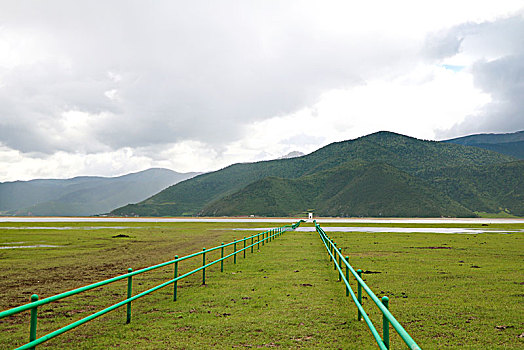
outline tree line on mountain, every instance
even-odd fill
[[[458,142],[441,142],[421,140],[390,132],[379,132],[352,140],[333,143],[305,156],[252,163],[235,164],[214,172],[203,174],[176,184],[139,203],[127,205],[112,211],[111,215],[134,216],[239,216],[248,215],[271,216],[287,216],[302,215],[307,209],[314,208],[316,215],[349,217],[362,216],[405,217],[473,217],[483,213],[504,213],[508,215],[524,216],[524,161],[514,156],[491,151],[483,148],[462,145]]]

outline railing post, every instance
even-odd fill
[[[31,342],[35,340],[36,340],[37,334],[37,307],[35,307],[31,309],[30,327],[30,331],[29,340]],[[31,302],[37,302],[39,298],[37,294],[33,294],[30,298]],[[35,347],[30,348],[35,350]]]
[[[340,270],[339,275],[339,281],[338,279],[339,283],[342,279],[342,273],[343,275],[342,268],[342,259],[340,254],[338,254],[338,261]]]
[[[254,238],[255,237],[251,236],[251,253],[253,253]]]
[[[383,312],[383,340],[384,344],[388,349],[390,348],[389,335],[389,322],[385,314]],[[386,295],[382,297],[382,302],[386,309],[389,309],[389,299]]]
[[[243,248],[244,246],[243,253],[243,258],[247,257],[246,256],[246,248],[245,250],[246,246],[246,237],[244,237],[243,242]]]
[[[178,255],[175,255],[174,272],[174,278],[175,280],[178,276]],[[179,281],[174,281],[173,297],[173,301],[177,301],[177,282]]]
[[[132,276],[128,276],[127,291],[127,299],[131,298],[132,294]],[[127,313],[126,324],[129,324],[131,321],[131,302],[128,302],[127,305]],[[128,273],[130,273],[134,270],[132,268],[128,268]]]
[[[260,234],[258,234],[257,237],[257,248],[259,251],[260,247]]]
[[[362,305],[362,288],[359,280],[357,279],[358,288],[357,292],[357,296],[359,304]],[[362,271],[363,270],[359,269],[357,271],[358,276],[361,278],[362,278]],[[358,310],[358,321],[360,321],[362,316],[359,308]]]
[[[349,256],[346,256],[345,259],[347,264],[346,265],[346,276],[345,276],[348,283],[349,285],[349,266],[348,268],[349,262]],[[349,294],[349,289],[346,285],[346,295],[348,298]]]
[[[336,270],[336,255],[337,257],[336,253],[337,249],[336,244],[335,242],[333,245],[333,258],[334,266],[334,270]]]
[[[224,244],[222,241],[221,246],[221,272],[223,272],[224,268]]]
[[[205,285],[205,269],[206,271],[205,267],[202,270],[202,285]],[[203,248],[203,255],[202,253],[203,259],[203,265],[201,266],[205,266],[206,262],[205,256],[205,252],[206,250],[207,249]]]
[[[237,257],[236,255],[237,247],[236,243],[237,245],[237,241],[235,239],[234,244],[234,264],[236,264]]]
[[[263,235],[262,244],[264,247],[265,243],[266,232],[263,232],[262,235]]]

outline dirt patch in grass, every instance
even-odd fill
[[[410,247],[408,248],[417,249],[452,249],[452,247],[442,246],[430,246],[428,247]]]

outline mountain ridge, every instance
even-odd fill
[[[488,133],[469,135],[462,137],[455,138],[441,141],[443,142],[459,144],[478,147],[515,157],[519,159],[524,159],[524,130],[511,133],[495,134],[497,133]]]
[[[435,172],[452,167],[487,167],[497,164],[515,161],[513,157],[475,147],[432,141],[426,141],[391,132],[382,131],[354,139],[332,143],[309,154],[296,158],[234,164],[214,172],[204,174],[179,184],[172,186],[141,202],[116,209],[111,213],[117,215],[175,216],[180,215],[219,215],[208,210],[210,205],[247,188],[247,186],[265,178],[278,178],[290,180],[311,175],[346,164],[353,166],[372,163],[385,163],[401,172],[416,178],[431,171]],[[433,192],[434,201],[441,203],[448,201],[446,213],[453,213],[453,201],[463,205],[447,195],[437,192],[443,189],[430,187],[431,179],[418,179],[429,183],[422,186],[428,194]],[[459,215],[469,215],[474,211],[468,208]],[[273,179],[271,184],[278,187],[277,181]],[[280,186],[283,193],[290,190]],[[440,196],[450,199],[436,200]],[[222,211],[220,215],[230,215]],[[258,215],[257,211],[248,214]],[[350,211],[341,211],[346,215]],[[396,179],[402,178],[398,173]]]
[[[442,142],[451,142],[455,143],[459,142],[464,145],[486,144],[495,143],[508,143],[513,142],[524,141],[524,130],[519,131],[506,133],[483,133],[473,134],[455,138],[443,140]]]
[[[106,213],[119,206],[145,199],[171,185],[199,174],[197,173],[178,173],[169,169],[159,168],[151,168],[146,170],[114,177],[86,176],[79,176],[67,179],[37,179],[25,181],[17,181],[0,183],[0,214],[7,215],[62,216],[87,216]]]
[[[258,207],[254,201],[266,201],[265,205],[258,206],[267,210],[259,215],[270,216],[285,216],[302,214],[305,208],[314,208],[317,214],[323,216],[415,216],[424,217],[452,216],[473,217],[474,213],[448,197],[439,194],[418,179],[385,163],[372,163],[370,164],[360,164],[355,166],[348,164],[296,179],[287,179],[268,177],[250,184],[243,190],[214,202],[204,208],[202,215],[219,216],[231,213],[235,215],[248,215]],[[398,207],[404,208],[403,212],[398,212]]]

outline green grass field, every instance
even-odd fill
[[[221,273],[219,264],[207,269],[204,287],[201,272],[179,282],[178,301],[173,302],[171,286],[134,302],[132,323],[125,325],[125,308],[120,309],[47,342],[36,348],[79,349],[136,348],[155,349],[210,349],[251,348],[372,349],[377,348],[365,323],[356,321],[356,308],[348,298],[316,232],[288,232],[252,253],[239,254],[235,265],[232,258],[225,263],[225,271]],[[378,296],[389,295],[391,312],[423,349],[459,348],[476,349],[518,349],[524,344],[524,291],[524,233],[506,235],[497,233],[465,234],[405,233],[351,233],[331,232],[329,227],[351,224],[320,224],[350,258],[351,266],[363,269],[366,282]],[[220,244],[251,235],[254,231],[235,231],[230,228],[276,227],[282,224],[240,223],[1,223],[0,228],[0,246],[44,244],[61,246],[56,248],[0,249],[0,309],[4,310],[27,302],[31,294],[36,293],[42,298],[124,273],[131,267],[135,270]],[[126,282],[120,282],[50,304],[39,308],[38,335],[47,333],[125,298]],[[29,311],[0,321],[0,349],[12,349],[28,340]],[[172,266],[134,277],[134,295],[173,277]],[[390,226],[419,227],[480,227],[480,224],[386,224]],[[381,316],[370,299],[364,299],[364,305],[380,332]],[[186,272],[202,263],[201,257],[180,264],[180,273]],[[492,224],[489,229],[524,229],[524,224]],[[405,348],[392,329],[392,349]],[[30,226],[50,226],[49,230],[22,229]],[[208,260],[218,257],[217,253],[207,255]],[[102,228],[112,226],[126,227],[122,229]],[[112,238],[118,234],[130,237]],[[58,230],[50,227],[70,228]],[[20,227],[15,230],[3,227]]]

